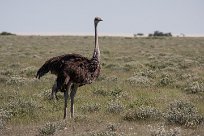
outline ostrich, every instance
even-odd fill
[[[54,73],[57,77],[55,83],[52,88],[51,98],[56,98],[56,94],[59,90],[64,93],[64,119],[66,119],[67,113],[67,103],[69,95],[70,95],[71,107],[70,105],[71,116],[69,117],[73,118],[74,114],[74,98],[77,91],[78,87],[82,86],[86,84],[90,84],[99,77],[100,71],[100,52],[99,48],[97,30],[97,26],[100,21],[104,21],[99,17],[95,17],[94,21],[95,33],[95,46],[92,58],[90,59],[89,59],[78,54],[68,54],[55,57],[52,58],[46,61],[42,67],[37,71],[36,78],[40,79],[43,76],[50,71],[52,75]]]

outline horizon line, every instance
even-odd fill
[[[72,33],[56,32],[17,32],[15,33],[14,31],[14,34],[22,36],[94,36],[94,34],[92,33]],[[143,36],[140,36],[136,34],[132,33],[100,33],[99,36],[105,36],[120,37],[148,37],[149,34],[145,34],[143,33],[142,32]],[[204,34],[186,34],[181,33],[177,34],[172,34],[173,37],[204,37]]]

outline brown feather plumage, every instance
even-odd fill
[[[40,78],[50,71],[51,73],[56,75],[57,76],[64,77],[65,79],[68,75],[73,83],[77,83],[80,86],[91,83],[94,80],[99,76],[100,72],[100,64],[98,60],[93,58],[91,59],[89,59],[78,54],[65,54],[67,55],[63,55],[55,57],[54,57],[46,61],[43,65],[38,71],[36,77],[39,78]]]

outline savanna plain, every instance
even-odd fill
[[[90,36],[0,36],[0,136],[17,136],[28,135],[41,136],[45,135],[66,136],[138,136],[199,136],[204,135],[204,49],[204,38],[174,37],[99,37],[99,41],[101,53],[101,73],[99,78],[94,83],[79,88],[75,98],[75,117],[72,119],[68,118],[63,121],[63,93],[57,93],[59,100],[49,100],[51,89],[56,77],[50,74],[46,75],[39,80],[34,77],[38,69],[47,59],[56,56],[69,53],[77,53],[87,57],[91,58],[94,46],[94,37]]]

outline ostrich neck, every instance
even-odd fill
[[[97,23],[95,23],[95,46],[93,55],[93,59],[97,59],[99,62],[100,58],[100,51],[98,41],[97,28]]]

